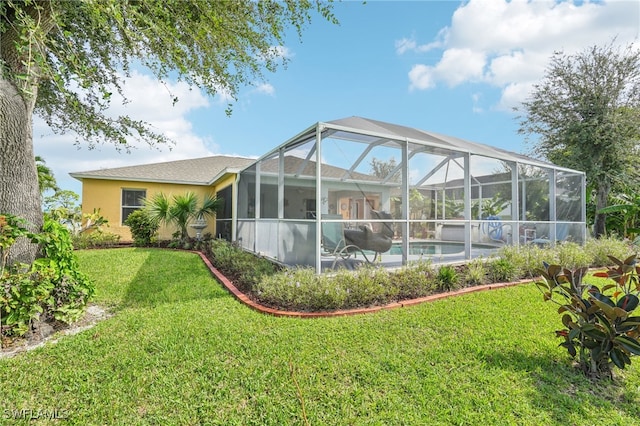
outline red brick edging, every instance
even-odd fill
[[[435,294],[419,298],[396,302],[381,306],[344,310],[320,312],[307,312],[285,311],[267,307],[260,304],[250,299],[235,286],[229,279],[213,266],[207,257],[201,252],[197,252],[214,277],[228,289],[237,299],[254,310],[264,313],[280,317],[314,318],[325,317],[345,316],[377,312],[383,310],[393,309],[405,307],[442,299],[459,295],[508,287],[531,282],[534,280],[530,279],[506,283],[498,283],[469,287],[450,292]]]

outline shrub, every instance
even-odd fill
[[[24,335],[30,328],[31,322],[39,317],[44,310],[43,305],[50,303],[50,285],[45,277],[41,280],[39,276],[31,273],[29,265],[20,264],[12,265],[7,264],[10,250],[17,239],[21,237],[34,239],[37,237],[27,230],[27,224],[24,219],[8,214],[0,214],[0,340],[5,335]]]
[[[369,266],[353,271],[338,271],[333,276],[317,275],[309,268],[276,274],[281,268],[269,261],[224,240],[213,240],[199,243],[214,265],[230,278],[240,290],[255,295],[266,304],[280,308],[309,311],[314,309],[327,310],[361,307],[426,296],[436,291],[448,291],[463,285],[477,285],[487,282],[508,282],[523,277],[537,277],[546,258],[558,263],[561,259],[569,265],[583,266],[590,256],[581,246],[568,242],[552,247],[541,247],[536,245],[506,246],[500,249],[497,257],[492,257],[485,262],[481,259],[472,260],[460,267],[444,266],[435,271],[430,261],[414,262],[393,272]]]
[[[299,290],[303,296],[301,305],[295,306],[295,310],[327,311],[341,309],[347,304],[346,300],[349,295],[349,286],[353,281],[353,276],[349,276],[345,271],[341,271],[335,276],[320,275],[301,283]],[[296,286],[300,283],[296,281]]]
[[[0,277],[2,277],[6,264],[9,255],[9,251],[17,239],[21,237],[30,238],[34,238],[35,236],[27,230],[27,224],[25,220],[16,216],[7,214],[0,214]]]
[[[636,266],[637,260],[636,256],[630,256],[624,262],[613,257],[609,258],[617,265],[606,272],[593,274],[598,277],[607,278],[612,281],[602,287],[582,281],[587,272],[587,267],[570,270],[557,265],[545,265],[545,269],[540,271],[544,280],[536,284],[542,289],[544,301],[553,301],[560,307],[558,311],[562,316],[562,322],[565,328],[556,332],[557,336],[563,339],[561,346],[565,347],[572,357],[579,355],[579,365],[586,374],[593,378],[612,377],[612,364],[621,369],[630,364],[632,355],[640,355],[640,316],[632,316],[639,304],[640,286],[638,279],[640,267]]]
[[[120,240],[120,236],[116,234],[108,232],[99,229],[92,232],[87,232],[72,236],[72,242],[75,249],[105,248],[116,246]]]
[[[295,268],[267,276],[255,285],[255,293],[260,301],[268,305],[286,309],[301,311],[327,311],[377,305],[386,303],[396,296],[396,289],[391,284],[389,273],[382,269],[368,266],[355,271],[340,270],[334,275],[317,275],[314,269],[308,268]]]
[[[547,245],[543,247],[535,244],[530,244],[525,246],[521,246],[520,249],[522,253],[522,264],[519,276],[523,278],[531,278],[539,276],[539,270],[545,261],[553,260],[557,262],[557,250]]]
[[[502,257],[500,258],[494,258],[490,260],[487,264],[488,274],[490,281],[494,283],[505,282],[509,282],[517,279],[519,275],[517,267],[507,258]]]
[[[367,265],[354,272],[344,271],[339,272],[333,279],[347,294],[344,308],[351,308],[383,304],[386,303],[397,295],[397,291],[395,287],[391,285],[391,281],[390,274],[384,269]]]
[[[193,220],[206,222],[207,217],[214,218],[218,209],[222,206],[223,200],[209,194],[205,195],[201,203],[197,194],[191,191],[181,194],[174,194],[170,200],[164,193],[157,193],[153,198],[145,200],[146,209],[153,220],[158,223],[176,227],[178,239],[183,243],[189,240],[188,229],[188,224]]]
[[[79,265],[73,251],[73,246],[70,233],[65,226],[56,221],[45,219],[41,241],[42,252],[45,257],[34,262],[34,266],[52,269],[53,276],[52,281],[54,285],[52,292],[53,302],[52,313],[55,319],[68,323],[77,320],[83,312],[89,300],[95,291],[95,287],[88,277],[79,270]]]
[[[439,268],[435,278],[435,285],[437,290],[444,291],[449,291],[457,287],[459,282],[460,278],[457,272],[454,267],[448,265],[444,265]]]
[[[498,252],[497,256],[505,259],[513,265],[514,271],[514,275],[512,279],[519,278],[536,277],[539,275],[538,271],[545,260],[553,259],[557,259],[557,249],[548,245],[542,247],[535,244],[529,244],[517,246],[504,246]]]
[[[203,245],[203,250],[205,254],[211,261],[213,265],[226,275],[235,281],[237,287],[243,291],[253,291],[256,285],[261,281],[263,277],[272,275],[279,269],[275,264],[265,258],[259,257],[242,249],[238,246],[221,239],[214,239]]]
[[[159,227],[159,223],[153,219],[146,209],[138,209],[131,213],[124,222],[125,225],[129,227],[134,241],[134,245],[140,247],[148,246],[155,242],[156,237]]]
[[[63,224],[46,216],[43,227],[43,232],[39,235],[30,233],[22,226],[23,222],[7,215],[0,215],[0,245],[2,249],[3,261],[17,235],[28,237],[41,244],[43,258],[38,259],[31,265],[17,264],[5,269],[4,262],[0,270],[0,323],[2,327],[2,334],[23,336],[29,330],[32,322],[41,319],[47,320],[54,319],[68,323],[77,320],[83,312],[94,291],[93,283],[81,272],[73,251],[73,246],[69,230]]]
[[[38,268],[32,269],[29,265],[17,264],[11,266],[0,279],[0,321],[3,331],[3,335],[23,336],[31,329],[32,322],[39,319],[42,314],[46,315],[53,305],[52,291],[54,286],[53,281],[53,270],[46,268]]]
[[[506,260],[513,265],[519,271],[523,271],[527,262],[527,258],[528,246],[518,246],[506,245],[501,247],[496,256]],[[537,266],[539,269],[540,265]]]
[[[498,256],[503,259],[505,264],[508,263],[511,265],[511,272],[502,275],[498,272],[498,276],[512,277],[503,280],[510,281],[524,275],[528,259],[527,252],[528,254],[528,246],[515,246],[507,245],[499,249]],[[503,267],[500,265],[495,265],[498,267]],[[537,268],[541,267],[537,264]]]
[[[564,265],[569,269],[573,269],[590,266],[591,261],[591,257],[584,249],[584,247],[573,242],[564,242],[556,247],[558,255],[558,260],[559,264]]]
[[[408,265],[398,270],[391,274],[391,281],[396,289],[396,297],[401,300],[421,297],[427,295],[434,290],[435,284],[434,271],[430,261],[420,261]]]
[[[590,266],[594,267],[611,266],[611,261],[610,256],[620,259],[625,259],[635,252],[634,247],[627,241],[612,237],[604,237],[597,239],[587,239],[585,246],[585,251],[590,255]]]
[[[307,268],[294,268],[278,274],[267,275],[259,282],[254,286],[254,291],[260,301],[269,306],[273,306],[282,309],[297,309],[302,306],[306,306],[309,291],[311,287],[317,287],[317,281],[319,278],[313,269]]]
[[[483,284],[486,280],[487,270],[484,260],[481,258],[476,258],[467,263],[465,266],[462,278],[465,284],[472,286],[479,285]]]

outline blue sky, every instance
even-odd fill
[[[517,132],[518,122],[512,109],[525,99],[532,85],[541,78],[553,51],[575,53],[590,46],[610,43],[615,36],[617,44],[637,43],[640,35],[640,0],[621,0],[597,2],[470,0],[466,1],[346,1],[335,4],[334,12],[341,25],[332,25],[317,15],[303,33],[301,41],[292,31],[283,50],[289,61],[288,67],[264,76],[266,80],[241,90],[231,117],[225,115],[227,100],[220,96],[209,98],[197,89],[175,82],[168,84],[170,91],[141,70],[126,83],[125,90],[131,102],[125,106],[115,103],[112,108],[113,114],[125,112],[137,119],[144,119],[177,142],[173,148],[154,149],[141,145],[128,154],[106,145],[91,149],[74,145],[75,135],[54,135],[39,118],[34,121],[34,141],[36,154],[41,155],[53,170],[60,187],[81,193],[81,184],[67,174],[74,172],[224,154],[258,157],[317,122],[359,116],[418,128],[525,153],[531,148]],[[180,101],[173,107],[171,94],[179,96]]]

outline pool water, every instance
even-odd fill
[[[463,253],[465,248],[464,242],[454,242],[426,241],[424,242],[412,242],[409,246],[409,255],[442,255]],[[398,255],[402,255],[402,247],[400,242],[393,244],[388,253]],[[472,248],[495,248],[494,246],[490,246],[479,244],[473,244]]]

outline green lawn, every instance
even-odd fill
[[[592,383],[571,367],[571,362],[553,332],[560,322],[555,306],[543,302],[540,292],[531,284],[462,296],[427,304],[367,315],[318,319],[277,318],[260,314],[239,303],[212,278],[197,254],[149,249],[115,249],[77,252],[83,269],[97,281],[96,302],[109,308],[117,314],[93,328],[18,357],[0,360],[0,424],[14,424],[8,418],[13,410],[55,410],[67,417],[64,424],[259,425],[626,425],[640,424],[640,368],[637,364],[618,374],[615,382]]]

